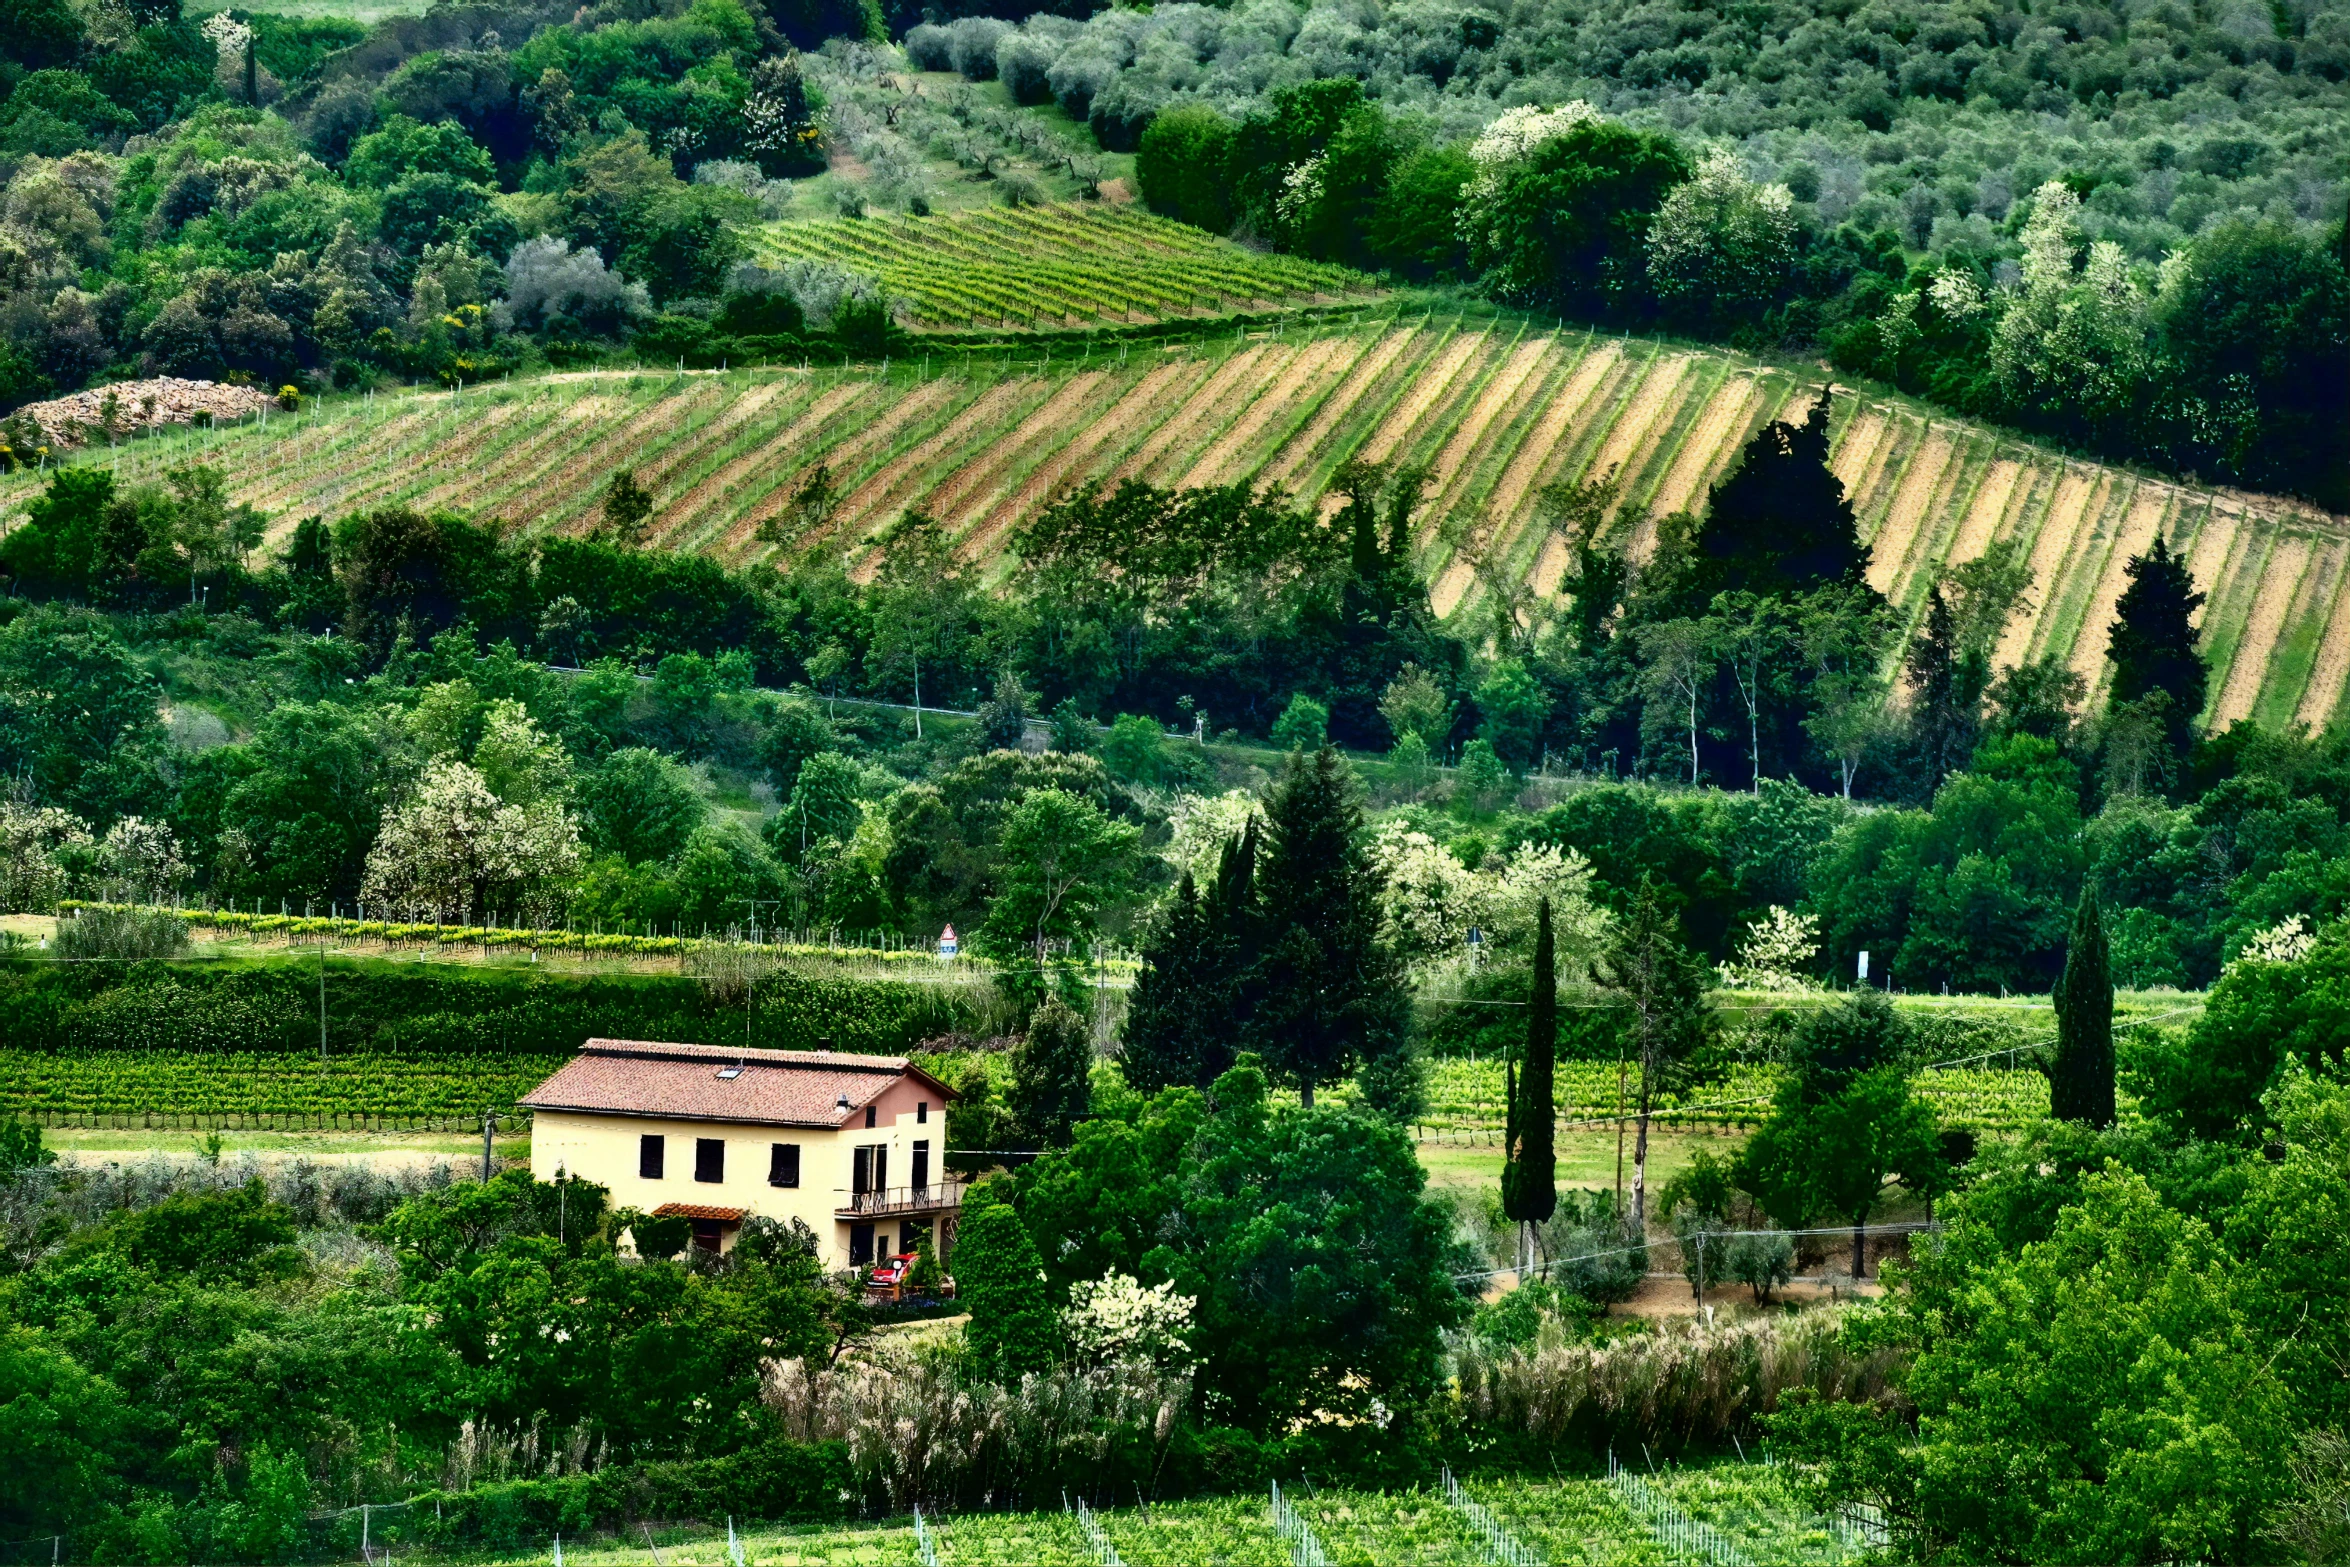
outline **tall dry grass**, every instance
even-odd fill
[[[1059,1369],[1006,1386],[971,1382],[950,1354],[889,1346],[860,1361],[821,1370],[799,1360],[772,1362],[765,1367],[763,1398],[794,1440],[845,1442],[857,1483],[896,1509],[917,1505],[1003,1506],[1052,1497],[1061,1486],[1088,1489],[1087,1479],[1107,1467],[1130,1467],[1162,1453],[1190,1396],[1190,1379],[1141,1364],[1089,1370]]]
[[[1480,1340],[1464,1339],[1454,1349],[1453,1362],[1463,1420],[1469,1427],[1547,1445],[1593,1440],[1674,1444],[1727,1440],[1750,1430],[1756,1416],[1773,1411],[1790,1389],[1807,1388],[1832,1401],[1877,1402],[1889,1399],[1902,1356],[1891,1349],[1853,1346],[1846,1333],[1846,1310],[1820,1309],[1789,1317],[1760,1317],[1716,1325],[1692,1320],[1603,1344],[1545,1341],[1527,1349],[1498,1349]]]

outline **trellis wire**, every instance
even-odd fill
[[[1074,1517],[1088,1547],[1102,1567],[1124,1567],[1122,1559],[1082,1497],[1074,1502]],[[1064,1507],[1069,1508],[1069,1500],[1064,1490]]]
[[[1292,1567],[1330,1567],[1329,1559],[1311,1525],[1291,1508],[1282,1494],[1279,1484],[1276,1480],[1271,1486],[1271,1504],[1272,1520],[1277,1531],[1289,1545]]]
[[[1489,1510],[1468,1495],[1447,1465],[1443,1470],[1443,1484],[1447,1499],[1481,1537],[1488,1559],[1505,1567],[1544,1567],[1544,1559],[1515,1539],[1493,1517]]]
[[[1668,1553],[1685,1560],[1695,1559],[1716,1567],[1749,1567],[1747,1560],[1724,1535],[1686,1513],[1636,1474],[1619,1464],[1611,1450],[1608,1455],[1609,1479],[1623,1501]]]
[[[913,1525],[918,1555],[923,1567],[939,1567],[939,1561],[935,1546],[919,1508],[913,1508]]]

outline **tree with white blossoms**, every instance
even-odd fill
[[[1225,844],[1242,833],[1259,806],[1255,796],[1241,789],[1218,795],[1177,794],[1169,808],[1170,838],[1160,853],[1177,874],[1190,870],[1196,883],[1203,886],[1213,883]]]
[[[537,922],[561,906],[562,891],[581,862],[577,822],[553,799],[520,806],[502,802],[475,767],[444,759],[429,766],[411,797],[388,814],[366,864],[361,899],[412,918],[428,916],[439,922],[469,923],[492,911],[521,911]]]
[[[1071,1304],[1062,1314],[1063,1331],[1078,1361],[1087,1365],[1114,1366],[1145,1363],[1164,1371],[1186,1371],[1198,1362],[1189,1343],[1196,1297],[1177,1294],[1171,1280],[1145,1289],[1136,1278],[1113,1270],[1100,1280],[1079,1280],[1071,1285]]]
[[[2050,181],[2036,191],[2033,214],[2023,230],[2022,284],[1992,332],[1989,367],[2005,401],[2018,414],[2042,424],[2089,434],[2127,418],[2145,371],[2150,299],[2132,275],[2127,255],[2112,241],[2096,241],[2076,270],[2075,257],[2082,244],[2078,196],[2062,182]]]
[[[2279,923],[2254,933],[2247,939],[2229,966],[2242,962],[2295,963],[2307,957],[2316,944],[2316,935],[2309,927],[2305,916],[2296,914]]]
[[[1785,184],[1760,185],[1747,177],[1736,153],[1718,146],[1707,153],[1693,178],[1675,187],[1666,197],[1649,229],[1647,266],[1652,287],[1668,311],[1689,320],[1741,318],[1767,306],[1784,284],[1796,256],[1796,233],[1792,194]]]
[[[1472,869],[1426,834],[1390,822],[1373,838],[1372,855],[1384,879],[1382,908],[1387,935],[1408,965],[1424,973],[1465,957],[1468,930],[1478,928],[1489,951],[1510,954],[1531,944],[1540,900],[1550,899],[1560,972],[1576,983],[1584,976],[1603,939],[1607,915],[1590,897],[1591,866],[1577,850],[1527,844],[1505,859]]]
[[[111,885],[130,901],[162,902],[189,877],[189,867],[181,857],[178,842],[168,826],[132,815],[118,820],[105,836],[101,851]]]
[[[1734,962],[1716,966],[1725,988],[1790,993],[1813,991],[1819,988],[1807,971],[1820,949],[1817,918],[1773,904],[1740,940]]]
[[[70,858],[87,854],[95,847],[86,823],[62,809],[0,802],[0,913],[49,913],[70,888]]]

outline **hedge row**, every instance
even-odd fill
[[[689,976],[622,973],[578,975],[533,970],[330,959],[326,966],[327,1047],[330,1053],[560,1055],[597,1036],[809,1049],[825,1039],[842,1051],[901,1055],[920,1041],[977,1029],[983,997],[961,987],[779,973],[761,981],[746,1030],[745,1006]],[[304,954],[220,963],[57,964],[31,959],[0,959],[0,1039],[22,1050],[318,1051],[321,964]]]
[[[646,1520],[823,1521],[841,1516],[851,1492],[849,1457],[844,1443],[802,1444],[775,1439],[730,1457],[623,1465],[592,1474],[481,1485],[461,1492],[432,1492],[411,1499],[404,1510],[376,1512],[368,1522],[373,1544],[417,1543],[452,1549],[510,1550],[542,1546],[557,1533],[573,1538]],[[362,1520],[350,1515],[337,1521],[356,1556]]]

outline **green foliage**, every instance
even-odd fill
[[[2339,1073],[2350,1045],[2350,995],[2350,948],[2331,935],[2297,962],[2241,961],[2231,965],[2211,991],[2202,1014],[2183,1035],[2171,1036],[2149,1031],[2127,1040],[2122,1052],[2144,1113],[2192,1136],[2224,1140],[2251,1135],[2264,1123],[2263,1096],[2295,1065],[2320,1073]]]
[[[1904,1387],[1919,1411],[1914,1447],[1872,1411],[1808,1404],[1770,1422],[1791,1455],[1827,1464],[1834,1489],[1877,1497],[1903,1549],[1978,1557],[2153,1562],[2180,1552],[2246,1560],[2266,1509],[2277,1496],[2292,1398],[2235,1303],[2226,1256],[2205,1224],[2164,1207],[2142,1177],[2116,1171],[2087,1177],[2080,1205],[2065,1210],[2050,1238],[2003,1255],[1980,1227],[1961,1221],[1916,1261],[1894,1322],[1916,1357]]]
[[[1190,105],[1154,115],[1141,137],[1135,165],[1140,193],[1154,210],[1218,234],[1227,231],[1234,216],[1227,169],[1236,130],[1230,121],[1206,105]]]
[[[1037,1009],[1011,1059],[1012,1078],[1005,1100],[1021,1148],[1067,1147],[1076,1125],[1090,1113],[1090,1076],[1093,1058],[1090,1026],[1083,1016],[1056,997]]]
[[[1271,737],[1275,748],[1286,751],[1318,751],[1328,742],[1328,708],[1303,693],[1294,694],[1272,727]]]
[[[1059,1327],[1045,1295],[1043,1270],[1029,1232],[1009,1199],[982,1183],[969,1191],[951,1260],[959,1297],[971,1315],[965,1335],[977,1369],[985,1377],[1016,1381],[1021,1375],[1046,1369],[1059,1354]]]
[[[1086,957],[1104,909],[1131,881],[1140,833],[1133,825],[1110,817],[1091,799],[1053,787],[1028,792],[1004,817],[999,842],[998,888],[979,932],[984,948],[1013,968],[1006,978],[1016,992],[1040,993],[1049,964]]]
[[[1206,1359],[1198,1378],[1210,1418],[1258,1431],[1275,1427],[1310,1409],[1366,1411],[1374,1398],[1395,1409],[1434,1383],[1439,1334],[1467,1314],[1449,1276],[1446,1218],[1422,1194],[1425,1179],[1403,1130],[1384,1119],[1329,1107],[1274,1109],[1263,1072],[1247,1062],[1218,1079],[1208,1100],[1189,1087],[1170,1088],[1143,1105],[1135,1122],[1087,1121],[1070,1150],[1050,1154],[1020,1173],[1020,1212],[1032,1234],[1056,1251],[1054,1285],[1116,1269],[1197,1297],[1193,1342]]]
[[[704,818],[703,804],[684,770],[662,754],[642,747],[618,750],[580,778],[577,797],[591,848],[616,853],[632,863],[666,859],[680,851]]]
[[[330,1056],[383,1050],[428,1055],[548,1056],[573,1052],[585,1037],[739,1040],[744,1026],[739,1006],[694,979],[672,975],[577,976],[443,965],[334,961],[328,967]],[[155,968],[0,962],[0,1033],[16,1050],[105,1049],[316,1052],[318,960],[304,955],[292,960]],[[916,1041],[966,1029],[974,1022],[961,999],[939,986],[825,979],[782,973],[762,981],[752,1041],[761,1048],[812,1048],[823,1038],[842,1051],[903,1054]]]
[[[1692,168],[1685,152],[1668,136],[1595,119],[1541,144],[1501,172],[1490,195],[1472,204],[1462,219],[1472,267],[1487,275],[1488,284],[1507,297],[1555,309],[1605,315],[1635,312],[1642,298],[1647,226],[1670,188],[1688,178]]]
[[[1851,500],[1830,466],[1829,405],[1824,390],[1801,426],[1773,420],[1746,443],[1736,467],[1713,487],[1696,543],[1704,592],[1745,592],[1784,597],[1800,595],[1824,586],[1861,584],[1870,563],[1870,549],[1861,542]]]

